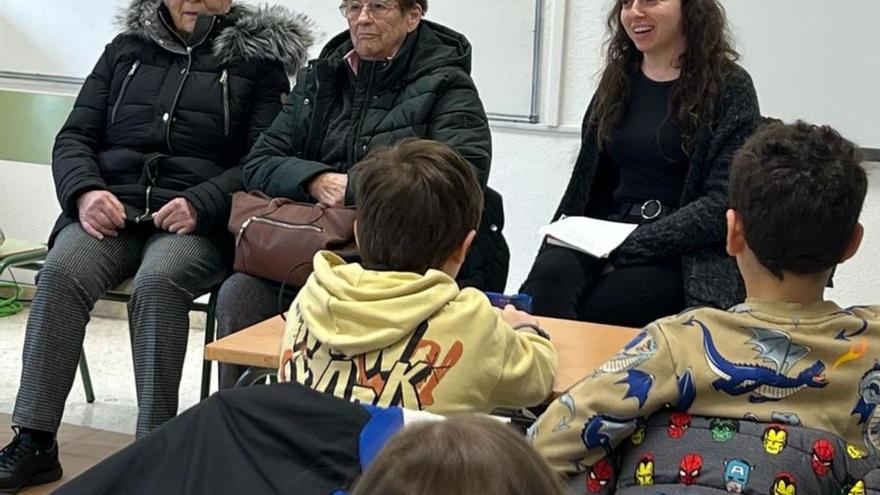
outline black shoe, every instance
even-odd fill
[[[58,459],[58,444],[54,441],[50,449],[40,448],[29,433],[25,433],[14,427],[13,428],[16,434],[12,441],[0,451],[0,493],[7,494],[13,494],[25,487],[35,485],[52,482],[61,478],[63,471]]]

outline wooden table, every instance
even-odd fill
[[[637,329],[549,318],[539,318],[543,327],[550,335],[559,355],[559,366],[554,387],[554,396],[561,394],[616,353],[636,335]],[[280,315],[208,344],[205,349],[205,359],[257,368],[277,369],[279,361],[280,344],[285,324]]]
[[[66,424],[62,424],[58,433],[59,455],[64,472],[63,476],[59,481],[27,488],[21,491],[19,495],[40,495],[50,493],[72,479],[128,445],[135,440],[131,435]],[[0,445],[5,445],[11,440],[13,432],[10,428],[11,417],[7,414],[0,414]]]

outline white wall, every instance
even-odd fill
[[[539,125],[493,125],[494,162],[490,184],[504,195],[506,211],[506,234],[512,253],[508,290],[514,291],[524,279],[539,244],[537,229],[550,219],[566,185],[579,147],[578,127],[589,98],[595,88],[597,71],[601,64],[601,41],[603,34],[604,1],[568,0],[566,10],[556,11],[566,0],[547,0],[544,60],[562,59],[561,71],[545,65],[542,80],[543,95],[542,112],[548,116],[556,98],[559,103],[558,121],[563,127],[554,129]],[[45,239],[58,213],[49,167],[0,162],[0,224],[8,235],[38,240]],[[844,304],[880,302],[880,166],[873,165],[869,194],[862,220],[866,230],[865,245],[855,259],[840,268],[832,295]],[[563,19],[568,27],[562,35],[558,30]],[[564,50],[556,55],[550,52],[554,45]]]
[[[115,18],[125,10],[131,0],[77,0],[77,9],[58,9],[61,0],[0,0],[0,53],[0,70],[81,78],[88,74],[95,64],[99,50],[117,33]],[[494,2],[473,2],[469,0],[445,0],[430,5],[428,18],[447,25],[456,31],[467,33],[473,47],[473,76],[478,86],[484,89],[484,104],[488,113],[505,117],[509,120],[528,121],[532,113],[532,98],[536,0],[505,0],[505,7],[499,10]],[[318,56],[325,41],[346,29],[346,22],[338,11],[339,2],[330,0],[272,0],[277,4],[308,15],[315,28],[316,42],[311,51],[312,56]],[[70,43],[70,34],[67,29],[57,29],[61,26],[91,26],[76,33],[76,43]],[[507,63],[509,57],[523,62],[514,70],[509,70]]]

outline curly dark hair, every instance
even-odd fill
[[[726,72],[739,58],[727,26],[725,10],[718,0],[681,0],[683,28],[688,47],[680,59],[681,76],[674,84],[670,96],[670,110],[682,130],[682,142],[686,153],[692,153],[697,129],[703,120],[713,112],[712,106],[721,90]],[[597,92],[597,102],[592,118],[593,122],[598,124],[598,146],[603,149],[613,130],[623,117],[630,94],[633,77],[639,72],[643,55],[628,36],[619,16],[624,0],[614,0],[607,19],[608,36],[605,66]]]
[[[774,122],[761,128],[738,150],[733,159],[730,176],[730,205],[741,217],[747,243],[761,264],[782,280],[784,272],[803,274],[819,273],[829,269],[841,261],[853,237],[867,192],[867,176],[861,164],[864,160],[863,152],[831,127],[812,125],[800,121],[790,125]]]

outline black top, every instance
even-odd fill
[[[652,199],[661,201],[665,205],[679,205],[683,187],[689,166],[689,159],[682,149],[681,131],[669,111],[669,95],[675,81],[665,82],[655,82],[640,72],[634,80],[629,104],[621,122],[611,134],[611,139],[606,148],[607,155],[620,172],[620,182],[613,195],[614,203],[641,203]]]
[[[726,230],[724,215],[729,203],[728,174],[732,156],[758,125],[760,112],[757,96],[750,76],[742,67],[731,63],[723,75],[721,91],[712,103],[712,108],[695,130],[693,151],[690,156],[688,171],[676,211],[652,223],[640,225],[608,258],[615,267],[622,267],[648,264],[673,256],[680,256],[686,304],[690,306],[705,305],[727,308],[741,301],[744,296],[743,286],[736,264],[724,249]],[[617,174],[606,160],[601,159],[597,143],[598,125],[594,118],[597,98],[595,94],[584,116],[581,148],[566,190],[553,218],[557,219],[564,214],[568,216],[584,215],[598,218],[611,207],[611,194],[618,186]]]

